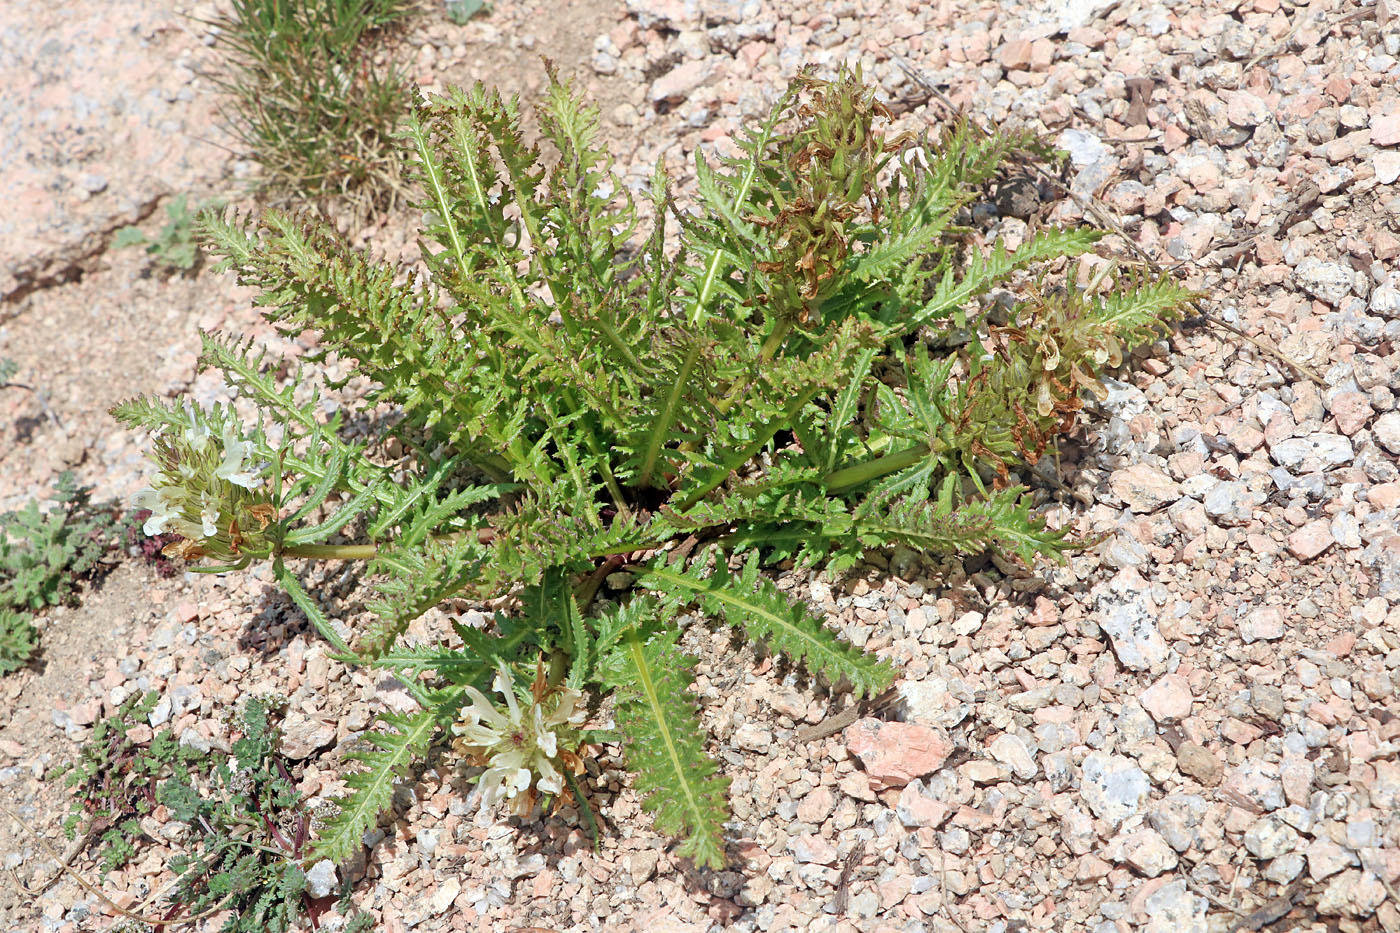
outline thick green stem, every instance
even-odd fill
[[[327,545],[307,544],[290,546],[281,550],[281,556],[286,557],[314,559],[369,560],[377,556],[378,548],[375,544],[352,545]]]
[[[946,444],[936,441],[932,444],[921,444],[828,473],[822,480],[828,493],[839,493],[915,465],[931,454],[941,452],[946,449]]]

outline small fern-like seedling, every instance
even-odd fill
[[[34,612],[72,600],[78,581],[94,572],[100,560],[120,537],[112,508],[92,504],[88,489],[78,486],[71,472],[60,474],[47,509],[37,500],[31,500],[20,510],[0,515],[0,675],[21,668],[37,650],[37,638],[32,621]]]
[[[112,243],[113,248],[143,246],[155,262],[173,272],[192,273],[199,266],[201,258],[195,230],[198,212],[189,206],[187,194],[179,194],[165,207],[169,220],[153,238],[149,238],[136,226],[126,226],[116,231]],[[217,205],[211,203],[204,206],[207,210]]]
[[[701,866],[723,864],[727,782],[708,755],[675,618],[694,608],[862,696],[886,689],[896,672],[839,637],[812,608],[783,594],[762,569],[777,562],[841,572],[877,548],[1055,557],[1076,543],[1038,518],[1012,471],[1068,429],[1103,368],[1162,329],[1191,296],[1170,281],[1126,278],[1086,293],[1064,284],[1065,259],[1092,249],[1097,231],[1042,229],[1016,249],[981,242],[955,220],[1009,158],[1047,154],[1030,134],[983,135],[956,123],[934,138],[887,138],[888,112],[855,72],[827,80],[803,73],[730,159],[697,159],[697,210],[678,212],[659,168],[649,188],[654,225],[645,232],[600,143],[598,113],[553,76],[538,109],[543,144],[529,145],[517,104],[479,86],[421,104],[407,125],[414,171],[423,191],[425,274],[408,274],[354,250],[324,222],[284,213],[207,221],[207,240],[282,330],[316,330],[323,351],[351,361],[372,385],[363,408],[394,414],[380,434],[349,440],[303,370],[281,382],[279,365],[235,341],[206,335],[203,358],[263,412],[259,423],[144,400],[119,406],[117,416],[158,434],[152,529],[184,536],[174,551],[226,569],[265,559],[297,605],[347,658],[352,648],[286,563],[294,558],[367,560],[378,590],[374,622],[354,635],[360,660],[398,675],[422,707],[370,733],[340,812],[314,843],[316,856],[351,856],[413,761],[455,723],[461,753],[484,768],[482,798],[522,809],[580,792],[581,756],[599,735],[580,728],[582,703],[612,697],[624,750],[654,820]],[[484,628],[460,624],[442,644],[405,639],[410,623],[447,600],[513,598]],[[991,289],[1025,287],[1006,324],[989,326],[978,299]],[[623,570],[639,585],[606,602],[597,597],[604,579]],[[411,455],[384,467],[388,441]],[[663,220],[679,220],[678,240],[667,242]],[[974,335],[951,351],[948,330]]]

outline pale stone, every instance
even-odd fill
[[[1342,263],[1325,261],[1309,257],[1299,262],[1294,270],[1296,282],[1309,294],[1329,304],[1337,305],[1351,293],[1353,282],[1352,270]]]
[[[1373,156],[1373,167],[1375,171],[1377,180],[1382,184],[1391,184],[1400,178],[1400,151],[1388,150],[1380,150]]]
[[[315,864],[306,873],[307,888],[306,892],[311,898],[316,899],[327,897],[335,891],[338,884],[335,864],[330,860],[324,859]]]
[[[1330,409],[1337,422],[1338,429],[1343,435],[1351,436],[1361,430],[1375,413],[1366,395],[1359,392],[1340,392],[1331,399]]]
[[[1286,629],[1282,612],[1277,607],[1260,607],[1249,612],[1239,624],[1239,630],[1242,640],[1247,643],[1263,640],[1277,640],[1282,638]]]
[[[864,766],[874,790],[903,787],[912,780],[932,773],[942,766],[952,749],[952,743],[941,733],[923,725],[864,719],[851,726],[846,734],[847,748]]]
[[[655,102],[682,100],[708,80],[712,73],[712,65],[706,60],[700,59],[685,62],[653,81],[650,91],[650,99]]]
[[[1292,852],[1299,845],[1301,838],[1295,830],[1275,817],[1267,817],[1257,820],[1244,834],[1244,843],[1249,852],[1257,858],[1267,860]]]
[[[1400,111],[1391,114],[1377,117],[1373,116],[1370,123],[1371,141],[1374,146],[1392,146],[1400,144]]]
[[[1331,531],[1330,523],[1322,518],[1306,524],[1288,536],[1287,545],[1290,553],[1302,560],[1309,560],[1318,556],[1334,544],[1335,540]]]
[[[1188,683],[1185,678],[1175,674],[1168,674],[1159,679],[1142,694],[1140,700],[1142,705],[1157,723],[1174,723],[1183,719],[1190,713],[1192,702],[1192,694]]]
[[[988,749],[993,758],[1010,767],[1017,777],[1027,781],[1037,775],[1038,768],[1025,742],[1018,736],[1010,734],[1002,734],[991,743]]]
[[[1081,767],[1082,780],[1080,790],[1081,795],[1095,815],[1115,825],[1138,813],[1150,790],[1150,782],[1146,774],[1128,758],[1095,752],[1087,756]]]
[[[833,865],[837,860],[837,851],[826,839],[816,834],[806,834],[792,839],[789,843],[789,848],[797,862]]]
[[[429,900],[429,905],[432,915],[440,915],[444,913],[451,907],[461,890],[461,882],[457,877],[450,875],[441,882]]]
[[[1176,880],[1163,885],[1145,899],[1144,909],[1150,920],[1145,928],[1148,933],[1206,933],[1209,928],[1207,921],[1209,902],[1190,891],[1185,880]]]
[[[1378,417],[1373,426],[1373,432],[1379,444],[1392,454],[1400,454],[1400,412],[1388,412]]]
[[[1110,479],[1110,489],[1133,511],[1139,513],[1151,512],[1181,497],[1181,487],[1159,468],[1145,463],[1139,463],[1113,473]]]
[[[1325,916],[1339,915],[1356,918],[1370,918],[1387,897],[1386,887],[1368,871],[1351,870],[1344,873],[1331,882],[1318,899],[1316,907],[1318,914]]]
[[[1294,471],[1301,469],[1309,459],[1313,459],[1319,462],[1323,469],[1331,469],[1348,464],[1353,460],[1354,450],[1349,439],[1339,434],[1317,433],[1305,437],[1287,438],[1271,444],[1269,450],[1271,458],[1279,465]]]
[[[1154,830],[1144,828],[1130,834],[1122,840],[1122,858],[1127,864],[1151,879],[1178,866],[1178,859],[1176,854],[1161,835]]]

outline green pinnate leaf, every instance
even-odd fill
[[[678,649],[674,630],[664,630],[648,636],[634,627],[625,631],[606,661],[605,681],[616,690],[618,724],[624,736],[626,756],[644,798],[643,807],[652,813],[659,831],[683,837],[679,852],[705,867],[720,868],[724,863],[722,824],[727,816],[727,780],[717,775],[715,762],[704,753],[694,700],[689,691],[693,661]]]
[[[892,667],[839,640],[809,608],[784,596],[771,581],[759,573],[758,554],[752,555],[739,575],[734,577],[724,566],[716,566],[705,576],[705,561],[697,560],[686,570],[676,570],[657,560],[643,569],[641,584],[677,605],[696,601],[710,613],[747,632],[750,638],[762,641],[835,684],[847,682],[858,695],[871,696],[888,687],[894,676]]]

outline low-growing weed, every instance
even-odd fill
[[[100,842],[99,863],[103,873],[129,863],[149,841],[141,823],[164,807],[165,822],[161,841],[176,850],[168,865],[178,877],[167,896],[166,921],[226,910],[231,913],[220,929],[225,933],[282,933],[298,928],[313,904],[305,870],[313,820],[277,747],[276,704],[260,698],[249,698],[235,719],[231,753],[205,752],[179,742],[169,727],[153,734],[146,723],[158,700],[155,692],[129,697],[112,716],[99,722],[66,779],[75,794],[66,828],[70,835],[91,833]]]
[[[32,623],[33,612],[71,600],[78,581],[92,573],[120,536],[114,508],[92,504],[89,489],[78,486],[71,472],[64,472],[58,479],[47,510],[36,498],[18,511],[0,514],[0,673],[8,673],[26,664],[37,646]]]
[[[64,770],[67,785],[75,791],[65,829],[71,838],[79,833],[93,836],[100,846],[97,855],[103,873],[122,867],[134,856],[144,833],[139,820],[151,814],[157,804],[156,791],[159,782],[176,774],[188,776],[188,768],[200,758],[197,750],[179,744],[168,728],[139,742],[131,734],[135,729],[151,733],[146,723],[159,698],[155,692],[131,695],[108,717],[97,722],[77,761]]]
[[[629,767],[659,830],[682,837],[679,853],[706,867],[724,863],[728,783],[708,753],[678,619],[694,609],[799,662],[832,685],[870,696],[889,687],[895,669],[839,637],[810,605],[780,589],[765,568],[781,564],[834,575],[857,566],[869,551],[901,546],[924,552],[996,552],[1028,563],[1080,545],[1036,511],[1021,472],[1075,425],[1084,394],[1103,391],[1098,376],[1180,313],[1191,295],[1168,278],[1105,277],[1076,288],[1071,259],[1095,248],[1098,230],[1041,228],[1015,248],[984,242],[958,219],[1009,163],[1052,155],[1031,133],[982,134],[960,122],[929,138],[886,135],[890,113],[855,72],[823,80],[805,71],[728,159],[696,158],[697,208],[679,211],[659,166],[648,189],[654,221],[647,226],[600,143],[599,114],[554,75],[537,106],[543,145],[528,144],[519,104],[478,85],[422,104],[407,122],[424,223],[426,278],[356,252],[324,221],[278,212],[209,222],[210,243],[284,332],[318,331],[322,351],[354,362],[373,390],[326,419],[312,369],[288,370],[239,340],[205,336],[203,355],[261,415],[245,424],[228,405],[202,410],[156,400],[132,400],[114,413],[155,434],[156,479],[141,497],[149,532],[179,534],[176,554],[229,570],[265,560],[297,606],[341,654],[397,675],[421,708],[388,716],[345,780],[352,791],[313,847],[332,860],[348,858],[391,800],[395,781],[445,731],[462,760],[480,768],[480,800],[518,813],[583,795],[577,781],[593,743],[617,738],[588,730],[590,710],[609,698]],[[379,595],[355,651],[286,562],[294,558],[367,560]],[[377,436],[342,436],[347,416],[390,410],[397,416]],[[481,628],[450,616],[454,600],[498,601],[499,611]],[[441,605],[453,627],[444,637],[411,636],[410,625]]]
[[[112,246],[116,248],[143,246],[156,264],[175,272],[188,273],[196,270],[202,259],[196,236],[196,223],[199,210],[217,208],[218,202],[209,202],[194,210],[189,207],[187,194],[179,194],[166,205],[166,212],[169,219],[154,238],[148,238],[136,225],[120,228],[114,236]]]
[[[445,8],[449,18],[454,24],[464,25],[477,15],[490,14],[490,5],[483,0],[446,0]]]

